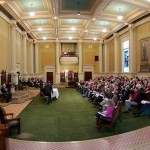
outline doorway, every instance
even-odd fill
[[[46,75],[46,79],[47,83],[49,80],[52,85],[53,83],[53,72],[47,72]]]
[[[92,72],[84,72],[84,80],[86,81],[90,81],[88,80],[92,79]]]

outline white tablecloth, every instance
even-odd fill
[[[55,96],[58,100],[59,94],[58,89],[57,88],[53,88],[53,93],[51,97],[54,98]]]

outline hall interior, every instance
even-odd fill
[[[144,77],[149,78],[150,76],[150,23],[150,0],[69,0],[0,0],[0,68],[1,74],[0,83],[2,84],[6,82],[13,84],[18,85],[20,78],[26,80],[33,78],[38,78],[44,80],[45,82],[50,81],[55,86],[74,86],[75,83],[81,80],[88,80],[93,79],[99,76],[126,76],[130,78],[136,76],[140,78]],[[84,142],[50,143],[20,141],[12,139],[7,139],[7,150],[19,150],[17,146],[25,147],[29,150],[39,148],[43,149],[43,147],[54,149],[62,147],[69,150],[78,148],[83,149],[103,147],[103,149],[113,148],[116,149],[140,149],[150,149],[149,139],[149,127],[132,132],[103,139],[92,140]],[[17,105],[14,109],[18,110]],[[124,142],[125,147],[121,146]]]

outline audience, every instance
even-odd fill
[[[119,101],[117,100],[122,100],[122,101],[124,105],[125,113],[129,112],[130,109],[135,105],[136,105],[140,106],[141,104],[142,97],[141,94],[149,93],[150,91],[150,78],[141,78],[135,77],[129,78],[125,76],[116,77],[112,76],[103,76],[99,77],[96,77],[95,79],[88,81],[84,81],[82,80],[78,82],[77,86],[77,90],[82,93],[82,96],[87,99],[93,104],[100,109],[104,108],[103,107],[103,106],[108,107],[111,105],[116,106],[116,103]]]

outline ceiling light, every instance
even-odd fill
[[[35,12],[29,12],[30,17],[31,16],[34,16],[35,14]]]
[[[83,31],[86,32],[88,32],[88,30]]]
[[[43,37],[43,40],[46,40],[47,38],[48,37]]]
[[[4,2],[5,1],[0,1],[0,4],[3,4]]]
[[[41,26],[40,28],[38,28],[39,31],[43,31],[42,30]]]
[[[94,21],[97,19],[95,18],[91,19]]]
[[[57,19],[59,18],[56,16],[54,16],[55,21]]]
[[[69,40],[73,39],[71,38],[73,37],[69,37]]]
[[[93,37],[93,40],[97,40],[96,36],[94,39]]]
[[[123,16],[117,16],[118,21],[119,20],[122,20],[123,18]]]
[[[71,30],[74,31],[75,29],[75,27],[72,27]]]
[[[107,29],[102,29],[102,32],[107,32]]]

